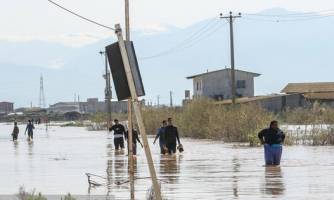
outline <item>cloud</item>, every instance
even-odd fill
[[[97,42],[97,41],[110,37],[114,37],[114,34],[106,33],[70,33],[72,34],[51,35],[0,35],[0,41],[17,42],[21,42],[40,41],[58,43],[59,43],[65,46],[74,47],[80,47]]]
[[[139,32],[143,35],[151,35],[158,34],[162,32],[165,32],[170,30],[170,26],[162,24],[156,23],[151,23],[139,27],[134,29],[134,30]]]
[[[47,68],[52,69],[60,69],[64,66],[65,62],[61,59],[54,59],[56,60],[52,60],[48,66],[47,64]]]

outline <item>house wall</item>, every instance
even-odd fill
[[[0,102],[0,113],[4,113],[6,114],[14,112],[14,104],[9,102]]]
[[[231,84],[232,86],[231,79],[231,70],[224,70],[226,71],[221,71],[213,73],[206,74],[193,79],[193,85],[194,97],[204,96],[206,97],[213,98],[222,97],[222,99],[231,99],[232,97]],[[236,92],[241,96],[246,97],[250,97],[254,96],[254,78],[253,74],[245,72],[240,72],[236,71],[235,78],[236,84],[238,80],[245,80],[246,84],[246,88],[236,88]],[[198,84],[201,87],[198,90]]]
[[[283,111],[283,110],[288,108],[293,109],[300,107],[303,107],[308,106],[308,105],[306,101],[302,95],[298,94],[293,94],[293,95],[275,96],[263,99],[262,99],[251,101],[259,105],[263,108],[269,111],[274,112],[278,112]]]

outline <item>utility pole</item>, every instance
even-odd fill
[[[105,75],[102,77],[104,77],[106,82],[105,85],[105,103],[107,114],[107,126],[108,130],[111,125],[111,117],[112,119],[111,112],[112,114],[111,107],[111,103],[112,95],[110,79],[110,74],[108,68],[108,61],[106,52],[102,51],[99,52],[101,56],[104,55],[105,59]]]
[[[172,97],[173,93],[172,90],[171,92],[170,90],[170,107],[173,107],[173,95]]]
[[[160,95],[157,95],[157,108],[161,107],[160,106]]]
[[[133,141],[132,136],[133,136],[132,132],[133,132],[132,112],[132,102],[133,100],[131,96],[128,100],[128,163],[129,167],[128,168],[129,172],[129,176],[130,180],[129,179],[130,185],[130,196],[131,200],[133,200],[135,199],[135,195],[134,176],[134,170],[133,151],[133,147],[132,143]],[[129,41],[130,41],[130,27],[129,0],[125,0],[125,26],[126,40]]]
[[[235,69],[234,52],[234,46],[233,29],[233,22],[235,18],[239,18],[241,17],[241,13],[237,13],[239,14],[234,16],[233,15],[231,11],[229,14],[229,16],[223,16],[222,12],[220,15],[221,20],[222,19],[227,19],[229,23],[230,27],[230,39],[231,63],[231,72],[232,90],[232,104],[234,105],[236,102],[236,88],[235,73]]]
[[[43,75],[41,75],[40,78],[40,86],[39,101],[39,106],[40,108],[44,108],[46,107],[46,103],[44,90],[44,86]]]
[[[152,181],[155,199],[158,200],[162,200],[160,186],[157,178],[156,173],[154,166],[153,160],[148,141],[145,127],[140,107],[140,103],[138,100],[138,98],[133,78],[129,61],[122,34],[122,32],[121,28],[119,24],[115,24],[115,31],[118,39],[118,43],[121,51],[122,58],[124,65],[128,83],[133,103],[134,113],[135,113],[138,126],[140,132],[142,136],[143,143],[148,166],[150,174]],[[129,138],[128,138],[129,141],[131,139]],[[132,147],[132,145],[129,146]],[[129,136],[130,137],[130,133]]]

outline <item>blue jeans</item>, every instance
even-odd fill
[[[280,165],[281,158],[282,152],[282,145],[280,144],[272,144],[274,145],[265,144],[264,147],[264,153],[265,161],[266,165]]]

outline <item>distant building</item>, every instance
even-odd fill
[[[87,113],[91,113],[106,112],[106,105],[105,101],[99,101],[98,98],[88,98],[86,102],[60,102],[49,106],[48,112],[59,113],[63,114],[66,113],[70,112]],[[119,113],[127,112],[127,102],[125,101],[112,101],[111,105],[112,111],[112,112]]]
[[[8,102],[0,102],[0,114],[8,114],[14,112],[14,103]]]
[[[309,105],[301,94],[274,94],[270,95],[249,97],[238,98],[236,102],[238,104],[255,104],[269,111],[277,113],[278,112],[284,111],[286,109],[294,109],[299,107],[303,107]],[[219,104],[228,105],[232,104],[232,100],[223,100],[225,101],[216,102]]]
[[[80,110],[80,106],[78,102],[61,102],[57,103],[49,106],[51,107],[48,108],[48,112],[53,113],[57,113],[64,114],[70,112],[81,112]]]
[[[307,101],[310,103],[318,102],[324,104],[331,105],[329,106],[334,106],[334,82],[314,82],[312,83],[290,83],[281,91],[282,93],[291,94],[301,94],[305,99]]]
[[[230,67],[225,69],[220,70],[199,74],[187,77],[187,79],[193,79],[193,98],[202,97],[206,97],[218,100],[228,99],[232,99],[232,90],[231,71]],[[236,93],[237,97],[254,97],[254,78],[260,76],[260,74],[256,73],[239,70],[235,70],[235,77]]]

